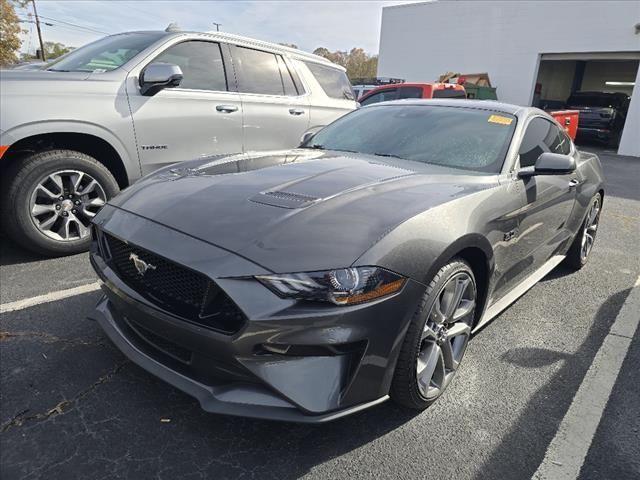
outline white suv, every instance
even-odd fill
[[[107,37],[72,52],[39,71],[1,71],[0,163],[2,182],[1,199],[4,229],[21,244],[40,253],[56,255],[80,252],[89,245],[89,221],[107,200],[139,177],[167,164],[204,156],[260,150],[285,149],[297,146],[306,131],[326,125],[357,106],[345,69],[321,57],[286,47],[223,33],[159,32],[126,32]]]

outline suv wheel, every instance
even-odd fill
[[[429,284],[409,327],[402,346],[391,387],[391,398],[403,406],[414,409],[425,409],[440,397],[455,375],[466,349],[474,322],[477,292],[474,274],[469,265],[461,259],[454,259],[438,271]]]
[[[118,183],[106,167],[88,155],[73,150],[53,150],[33,154],[12,166],[4,174],[2,189],[4,197],[2,204],[2,220],[5,230],[15,242],[37,253],[50,256],[67,255],[81,252],[87,250],[90,242],[90,222],[102,206],[119,191]]]

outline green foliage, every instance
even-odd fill
[[[347,74],[350,79],[361,78],[371,78],[376,77],[378,57],[373,55],[369,55],[361,48],[353,48],[350,52],[342,51],[331,52],[324,47],[316,48],[313,53],[326,58],[333,62],[347,68]]]
[[[49,60],[57,58],[69,52],[74,49],[74,47],[70,47],[58,42],[44,42],[44,46],[46,55],[46,59]]]
[[[0,0],[0,65],[5,65],[13,63],[17,60],[16,55],[20,48],[21,44],[20,34],[22,30],[19,23],[19,19],[15,11],[13,4],[7,0]]]

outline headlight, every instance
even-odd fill
[[[365,302],[398,292],[402,287],[406,279],[400,275],[378,267],[358,267],[324,271],[288,274],[261,275],[254,277],[279,296],[283,298],[317,301],[327,301],[339,305],[351,305]]]

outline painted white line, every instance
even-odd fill
[[[553,439],[547,449],[544,459],[533,476],[537,480],[574,480],[578,477],[616,380],[634,335],[640,322],[640,276],[627,298],[603,343],[598,351]]]
[[[42,295],[4,304],[0,304],[0,314],[23,309],[42,304],[56,301],[70,297],[94,291],[100,289],[100,282],[95,282],[93,283],[72,288],[49,293]]]

